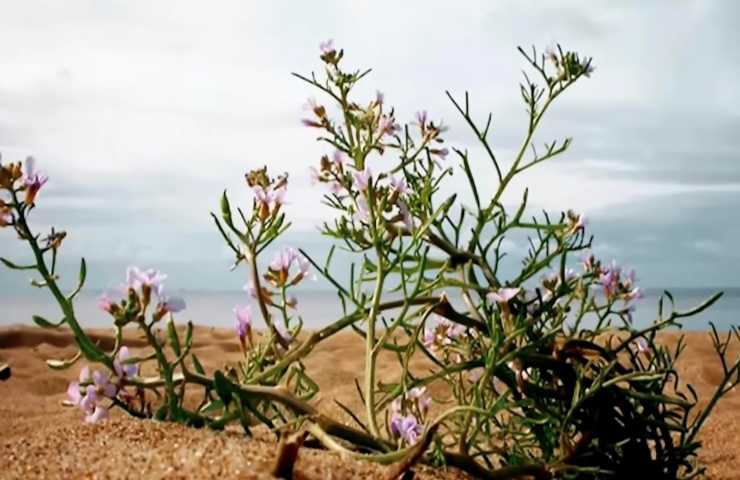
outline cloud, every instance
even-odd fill
[[[315,239],[315,225],[332,213],[320,205],[321,191],[310,186],[306,169],[325,151],[298,122],[305,97],[318,94],[289,73],[320,69],[316,55],[318,42],[331,36],[346,49],[348,64],[376,68],[357,93],[365,99],[381,89],[403,119],[411,119],[415,111],[425,109],[451,126],[447,141],[469,149],[482,179],[491,178],[490,163],[443,93],[446,88],[458,97],[470,90],[474,116],[480,120],[493,111],[493,147],[504,163],[511,162],[527,125],[517,88],[523,66],[515,45],[546,47],[560,42],[594,57],[597,73],[564,96],[543,123],[537,142],[573,136],[573,148],[563,157],[525,174],[504,201],[514,205],[529,186],[532,211],[575,208],[618,228],[597,228],[614,253],[646,252],[635,259],[655,271],[654,281],[670,279],[671,262],[653,261],[659,255],[676,255],[671,261],[689,267],[697,251],[696,221],[686,210],[706,219],[704,238],[727,250],[727,223],[722,221],[738,203],[740,141],[738,137],[740,93],[735,85],[740,72],[740,34],[734,24],[740,6],[724,2],[699,0],[594,4],[575,1],[538,3],[477,1],[462,8],[449,2],[333,1],[318,3],[277,1],[268,3],[224,2],[206,9],[199,2],[155,3],[141,1],[81,2],[30,1],[4,5],[0,17],[0,54],[4,60],[0,84],[0,150],[7,161],[35,154],[52,179],[36,218],[41,226],[53,223],[71,231],[70,252],[91,254],[100,261],[123,262],[127,256],[143,261],[195,262],[200,258],[221,263],[223,251],[208,217],[224,187],[241,203],[250,201],[241,176],[247,169],[267,164],[275,172],[289,171],[292,185],[287,208],[300,239],[311,238],[319,251],[326,245]],[[717,282],[709,267],[691,281]],[[446,192],[465,191],[460,174],[448,186]],[[12,243],[6,232],[0,232],[3,249]],[[736,285],[739,280],[723,272],[722,280]],[[484,193],[496,185],[481,181]],[[227,282],[214,273],[208,281]]]

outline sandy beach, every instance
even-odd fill
[[[276,451],[275,439],[265,430],[250,439],[237,429],[220,432],[192,429],[169,423],[135,420],[118,411],[107,420],[95,425],[83,424],[80,411],[61,406],[69,380],[77,377],[80,364],[66,371],[49,370],[44,359],[69,357],[75,353],[72,337],[65,332],[51,332],[28,326],[0,327],[0,363],[7,362],[12,368],[12,378],[0,383],[0,453],[0,478],[273,478],[267,473]],[[362,340],[354,334],[341,333],[321,344],[307,362],[307,369],[322,388],[315,404],[324,412],[346,421],[347,417],[332,401],[337,399],[361,412],[353,379],[362,375]],[[708,422],[701,438],[704,444],[700,459],[708,468],[708,479],[740,479],[740,390],[730,393],[719,405]],[[302,448],[296,466],[296,478],[327,479],[383,478],[389,468],[364,462],[344,460],[334,453]],[[680,365],[681,377],[694,386],[702,400],[708,397],[721,378],[709,336],[702,332],[689,332],[687,348]],[[238,342],[230,329],[196,327],[194,350],[209,370],[236,363],[240,356]],[[444,471],[418,467],[415,479],[452,479],[469,477],[451,469]],[[104,345],[112,344],[111,331],[93,329],[94,337]],[[377,376],[381,379],[394,373],[392,362],[382,362]],[[126,343],[134,350],[144,343],[133,333],[127,333]],[[672,332],[660,336],[661,343],[674,346],[679,334]]]

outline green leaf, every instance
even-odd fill
[[[205,375],[205,370],[203,367],[201,363],[195,354],[191,354],[192,359],[192,363],[195,370],[198,374]]]
[[[181,353],[181,347],[178,335],[172,318],[170,318],[167,323],[168,337],[169,335],[170,343],[171,347],[175,355],[179,356]]]
[[[691,309],[679,312],[674,312],[674,318],[682,318],[696,315],[702,312],[710,307],[718,300],[722,297],[723,293],[721,291],[716,293],[709,298],[701,304]]]
[[[69,300],[73,300],[82,289],[86,280],[87,272],[86,262],[84,258],[82,258],[81,261],[78,284],[74,291],[68,296]]]
[[[32,318],[33,322],[37,324],[40,328],[57,328],[64,323],[65,319],[60,320],[58,323],[54,323],[50,322],[42,317],[35,314]]]
[[[81,356],[81,350],[71,358],[66,360],[58,360],[50,359],[46,360],[47,365],[52,369],[57,370],[63,370],[68,368],[74,365],[78,361]]]
[[[87,274],[87,270],[85,258],[83,257],[81,260],[80,270],[79,273],[78,290],[81,289],[85,282]]]
[[[192,345],[193,331],[193,325],[191,321],[188,321],[187,326],[185,338],[185,347],[186,351],[190,349]]]
[[[233,225],[231,209],[229,201],[227,195],[226,190],[224,190],[220,202],[221,213],[224,220],[229,226]]]
[[[232,399],[232,395],[230,382],[226,378],[221,371],[217,370],[214,374],[214,388],[216,392],[219,396],[223,402],[225,407],[228,407]]]
[[[11,269],[18,270],[32,270],[36,268],[36,266],[34,265],[30,265],[24,266],[16,264],[13,262],[4,258],[0,257],[0,262],[1,262],[7,267]]]

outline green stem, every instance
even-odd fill
[[[376,338],[375,331],[377,315],[378,314],[385,276],[383,269],[382,252],[378,251],[378,269],[372,302],[372,306],[367,318],[366,353],[365,392],[365,405],[369,428],[372,435],[378,438],[379,434],[375,412],[375,373],[376,355],[375,342]]]
[[[94,357],[89,359],[99,361],[112,370],[114,370],[113,361],[89,339],[76,319],[72,302],[65,297],[58,285],[53,275],[51,275],[47,267],[44,259],[42,250],[39,246],[36,237],[32,233],[26,219],[25,212],[21,207],[16,192],[11,189],[10,191],[18,214],[17,223],[20,227],[23,235],[31,248],[36,262],[36,268],[41,275],[45,282],[45,286],[49,289],[57,302],[64,315],[64,320],[73,332],[78,342],[84,345],[83,352],[88,354],[92,353]]]

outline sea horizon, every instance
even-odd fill
[[[645,288],[645,297],[637,302],[633,322],[636,328],[646,326],[656,318],[659,297],[666,289],[674,296],[677,310],[685,310],[699,305],[719,291],[724,292],[721,298],[710,308],[694,317],[684,319],[683,328],[687,330],[707,330],[711,321],[721,331],[729,330],[730,326],[740,324],[740,287],[676,287],[667,289],[655,288]],[[178,289],[170,293],[180,295],[187,301],[187,309],[175,317],[180,323],[191,321],[195,324],[218,327],[231,327],[233,323],[233,308],[237,305],[246,305],[253,301],[241,290]],[[25,292],[0,293],[0,326],[19,324],[32,325],[32,315],[39,315],[51,321],[57,321],[61,314],[48,292],[31,289]],[[342,306],[335,292],[322,289],[303,289],[296,292],[299,313],[303,319],[306,329],[319,328],[342,316]],[[97,308],[97,299],[103,290],[91,289],[82,292],[78,297],[75,306],[78,320],[84,327],[95,328],[111,326],[111,318]],[[666,298],[665,311],[670,307]]]

